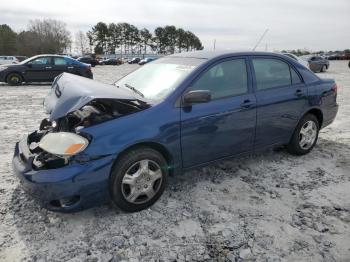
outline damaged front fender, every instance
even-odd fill
[[[28,143],[30,150],[34,155],[33,166],[38,169],[47,169],[58,168],[75,161],[82,163],[102,156],[95,156],[91,157],[80,154],[88,145],[88,141],[93,139],[90,135],[84,134],[83,129],[89,127],[127,115],[142,111],[152,106],[141,97],[137,97],[131,91],[114,86],[100,83],[85,78],[65,73],[56,78],[53,84],[49,95],[45,98],[44,105],[46,112],[50,114],[49,118],[42,121],[39,131],[35,132],[28,137]],[[86,142],[66,142],[69,140],[77,140],[77,138]],[[75,151],[80,146],[82,150]],[[74,155],[69,152],[74,150]],[[50,140],[50,144],[46,142]]]

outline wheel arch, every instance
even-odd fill
[[[160,153],[165,159],[168,165],[168,168],[169,174],[172,174],[174,170],[173,165],[173,157],[167,148],[163,145],[159,143],[151,141],[147,141],[143,142],[140,142],[127,147],[122,151],[120,152],[114,161],[111,171],[114,167],[120,158],[128,152],[139,148],[150,148]]]
[[[17,71],[13,71],[8,73],[7,73],[5,77],[5,79],[6,83],[7,83],[9,75],[16,73],[17,74],[21,76],[23,82],[25,79],[22,73]]]
[[[312,114],[315,115],[318,120],[319,124],[319,128],[321,129],[323,124],[323,114],[321,110],[322,109],[317,108],[313,108],[309,110],[303,115],[303,117],[308,114]]]

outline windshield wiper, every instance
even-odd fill
[[[138,90],[134,87],[126,83],[124,85],[128,88],[130,89],[141,96],[144,97],[143,93]]]

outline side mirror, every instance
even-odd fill
[[[32,63],[30,62],[26,64],[27,67],[32,68]]]
[[[195,91],[190,91],[183,96],[183,101],[185,105],[189,105],[199,103],[206,103],[210,101],[211,99],[211,94],[209,90],[193,90]]]

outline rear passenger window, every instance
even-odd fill
[[[263,90],[295,84],[301,83],[301,80],[297,73],[286,63],[282,61],[277,59],[256,58],[252,60],[255,73],[257,89],[259,90]]]
[[[225,61],[215,65],[203,74],[192,86],[189,90],[210,90],[212,99],[216,99],[244,94],[248,92],[247,75],[246,64],[245,59],[235,59],[233,60]]]
[[[263,90],[281,86],[291,85],[291,80],[289,68],[289,65],[279,60],[273,59],[253,59],[253,64],[256,78],[257,86],[257,90]]]
[[[294,69],[290,67],[291,76],[292,80],[292,84],[295,85],[293,84],[298,84],[302,83],[302,82],[299,76],[295,71]]]
[[[54,64],[57,65],[67,65],[67,63],[65,59],[61,57],[55,57],[54,60]]]

